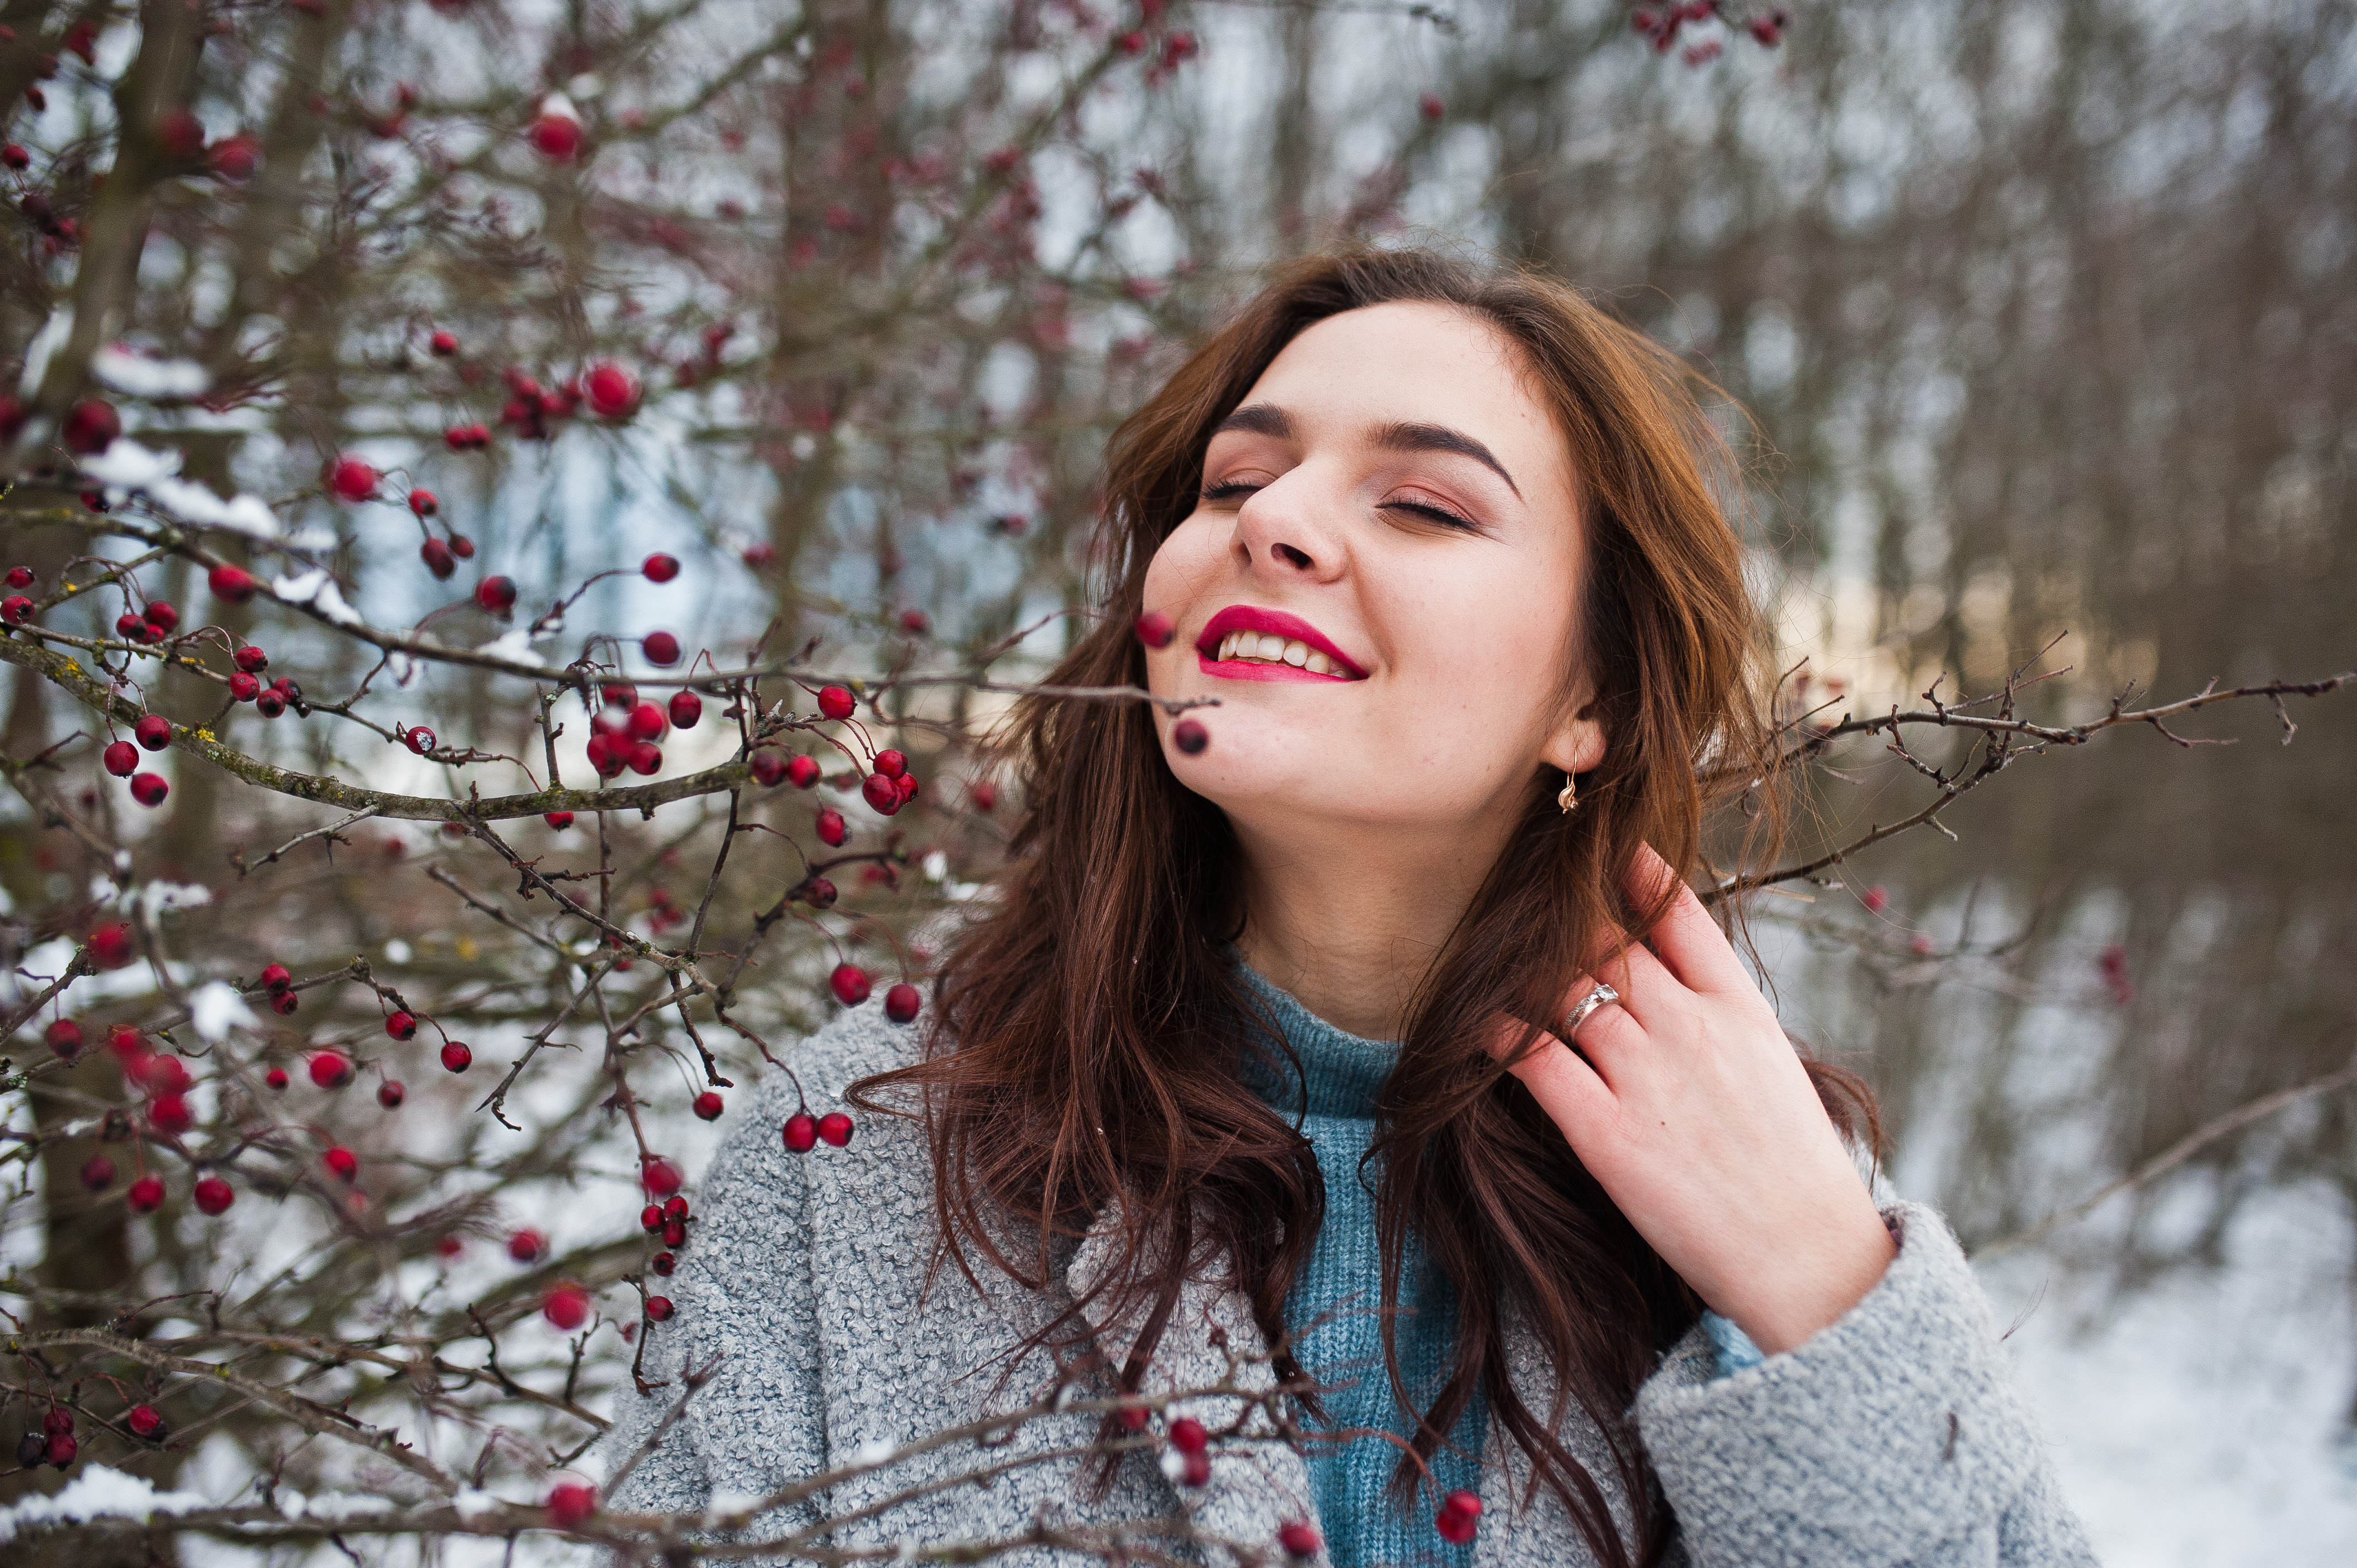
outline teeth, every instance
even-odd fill
[[[1329,657],[1297,639],[1287,639],[1275,634],[1242,631],[1227,634],[1218,646],[1218,660],[1223,661],[1233,660],[1271,663],[1283,662],[1318,674],[1340,675],[1340,667]]]

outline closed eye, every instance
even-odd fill
[[[1411,511],[1448,526],[1471,530],[1479,527],[1477,523],[1437,503],[1426,501],[1393,500],[1380,503],[1382,509]],[[1238,479],[1231,479],[1202,489],[1200,499],[1206,501],[1220,500],[1249,493],[1263,487]]]

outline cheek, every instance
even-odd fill
[[[1207,574],[1217,569],[1223,556],[1227,535],[1214,519],[1193,513],[1168,536],[1150,559],[1144,585],[1145,608],[1160,610],[1178,618],[1187,607],[1185,599]]]

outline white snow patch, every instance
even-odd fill
[[[552,92],[542,100],[539,112],[543,116],[554,116],[569,119],[578,124],[581,117],[572,102],[563,92]]]
[[[19,388],[19,394],[28,400],[37,393],[49,360],[59,348],[70,337],[74,317],[70,307],[61,306],[55,310],[27,347]]]
[[[463,1488],[452,1498],[453,1507],[462,1520],[473,1520],[502,1513],[509,1506],[507,1500],[489,1492],[475,1488]]]
[[[889,1459],[896,1451],[893,1444],[880,1440],[871,1440],[859,1445],[853,1455],[854,1463],[862,1466],[878,1466]]]
[[[144,358],[113,346],[98,349],[92,356],[91,370],[96,376],[116,391],[128,395],[149,398],[189,398],[202,394],[210,386],[210,375],[200,365],[187,360],[167,360]]]
[[[716,1487],[711,1495],[705,1517],[707,1526],[716,1528],[722,1520],[732,1515],[748,1514],[761,1501],[765,1494]]]
[[[259,1027],[259,1021],[238,993],[224,982],[216,980],[199,989],[190,999],[191,1022],[200,1037],[210,1043],[220,1043],[234,1026]]]
[[[537,668],[546,668],[546,660],[531,650],[530,643],[532,639],[529,628],[519,628],[486,645],[481,650],[487,654]]]
[[[357,627],[366,624],[349,606],[329,574],[322,567],[296,577],[280,577],[272,586],[272,592],[284,604],[311,606],[330,621],[339,625]]]
[[[117,439],[102,454],[81,460],[84,474],[116,490],[144,493],[158,509],[187,523],[227,530],[264,541],[279,541],[282,535],[276,518],[261,499],[243,493],[225,500],[206,486],[177,478],[184,456],[177,451],[157,452],[132,441]]]
[[[210,1507],[209,1499],[190,1492],[157,1493],[149,1481],[101,1465],[91,1465],[55,1495],[27,1497],[0,1511],[0,1542],[11,1541],[21,1528],[59,1523],[85,1523],[99,1518],[124,1518],[145,1522],[158,1513],[172,1514]]]

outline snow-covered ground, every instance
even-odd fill
[[[2029,1314],[2010,1338],[2025,1384],[2042,1414],[2066,1487],[2107,1568],[2345,1568],[2357,1563],[2357,1455],[2342,1422],[2357,1379],[2357,1313],[2352,1313],[2351,1281],[2357,1273],[2346,1213],[2330,1192],[2292,1189],[2250,1204],[2228,1236],[2226,1266],[2213,1273],[2173,1275],[2111,1302],[2092,1280],[2078,1283],[2051,1255],[2037,1251],[1999,1259],[1981,1270],[2003,1325]]]

